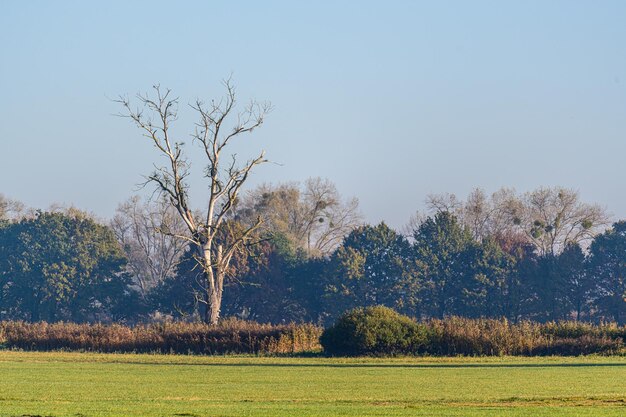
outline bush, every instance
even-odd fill
[[[525,321],[513,323],[505,319],[470,319],[459,317],[450,317],[443,320],[435,319],[419,323],[388,308],[381,307],[355,309],[346,313],[331,327],[322,333],[321,342],[326,354],[345,356],[374,355],[413,355],[422,354],[438,356],[501,356],[505,355],[520,356],[532,356],[551,355],[572,356],[592,354],[626,354],[624,346],[626,327],[609,324],[596,325],[574,322],[552,322],[543,324]]]
[[[425,327],[406,316],[402,315],[386,307],[379,306],[375,307],[359,308],[344,313],[334,325],[324,331],[320,339],[320,343],[327,354],[343,356],[373,355],[395,355],[417,353],[424,347],[427,339]]]

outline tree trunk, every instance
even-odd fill
[[[222,248],[219,244],[215,261],[212,258],[211,247],[205,244],[200,249],[203,259],[203,263],[205,283],[205,297],[206,307],[204,321],[208,324],[213,325],[217,325],[220,317],[222,297],[223,280],[226,273],[220,269],[224,268],[222,260]]]
[[[219,321],[220,315],[222,298],[220,292],[214,285],[211,285],[211,277],[209,272],[205,272],[205,281],[207,286],[205,290],[204,299],[205,297],[206,307],[204,317],[205,323],[212,325],[217,325]]]
[[[221,297],[216,293],[218,292],[213,292],[213,294],[210,294],[210,302],[209,307],[207,310],[209,314],[207,323],[211,325],[217,325],[220,317],[221,303]]]

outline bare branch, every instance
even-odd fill
[[[167,162],[162,166],[155,166],[155,170],[146,180],[155,184],[159,193],[166,196],[187,228],[187,233],[160,231],[165,235],[175,237],[192,244],[197,262],[203,269],[203,299],[198,301],[208,303],[206,320],[214,324],[219,316],[224,279],[235,251],[247,242],[261,223],[255,224],[242,231],[239,235],[230,237],[230,244],[225,251],[218,241],[224,233],[224,222],[233,208],[240,192],[254,167],[267,162],[263,153],[238,167],[236,157],[223,170],[221,166],[224,151],[232,140],[245,134],[250,133],[263,124],[265,116],[271,111],[271,104],[252,101],[239,114],[233,114],[237,101],[234,87],[230,78],[223,81],[226,92],[225,97],[217,101],[213,100],[207,105],[199,99],[188,106],[199,115],[192,134],[193,142],[199,144],[207,160],[204,175],[208,180],[208,199],[206,210],[199,223],[190,206],[188,185],[186,179],[190,174],[190,165],[185,155],[182,142],[173,140],[171,125],[177,118],[178,98],[171,98],[171,91],[155,84],[152,95],[138,94],[139,107],[135,110],[126,97],[121,96],[115,101],[122,106],[123,111],[120,116],[129,118],[151,142]],[[224,127],[230,120],[234,120],[231,128]]]

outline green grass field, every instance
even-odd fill
[[[0,351],[0,416],[341,416],[626,416],[626,357],[571,358],[483,358],[349,359],[170,356],[164,355],[128,355],[69,353],[32,353]]]

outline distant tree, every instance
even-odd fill
[[[468,228],[462,226],[451,212],[442,211],[424,221],[413,234],[413,245],[414,255],[422,270],[423,301],[425,305],[425,313],[431,316],[442,318],[452,314],[459,314],[463,307],[464,302],[462,290],[466,284],[470,265],[467,255],[474,242]]]
[[[0,193],[0,221],[18,220],[24,214],[26,210],[24,204],[16,200],[9,199]]]
[[[309,178],[301,185],[297,183],[286,183],[275,186],[269,185],[261,185],[242,198],[238,206],[238,217],[252,219],[260,215],[264,220],[264,228],[271,234],[277,234],[285,237],[296,250],[304,251],[307,255],[316,257],[329,255],[340,245],[343,238],[361,222],[357,199],[343,200],[334,184],[320,178]]]
[[[116,213],[110,225],[128,260],[128,269],[138,287],[144,300],[150,290],[166,279],[174,276],[176,266],[188,245],[186,241],[175,236],[185,234],[186,226],[172,205],[163,199],[145,202],[136,196],[118,206]]]
[[[178,319],[201,319],[203,316],[203,306],[197,300],[202,297],[202,293],[204,288],[204,273],[200,268],[196,260],[192,249],[188,247],[175,267],[175,273],[172,277],[167,277],[156,285],[148,294],[148,302],[150,307],[151,313],[171,317]]]
[[[447,211],[454,214],[464,226],[468,228],[475,239],[480,240],[489,237],[506,242],[522,242],[521,238],[533,245],[539,255],[557,255],[569,245],[576,244],[586,247],[596,234],[602,231],[608,224],[608,215],[602,207],[581,202],[577,192],[563,187],[541,188],[519,196],[511,189],[501,189],[488,198],[482,190],[474,190],[468,197],[466,201],[462,201],[452,194],[430,195],[426,203],[432,212]]]
[[[573,318],[580,320],[585,316],[589,319],[591,295],[593,288],[593,279],[588,270],[586,255],[578,244],[571,243],[561,253],[554,255],[550,253],[546,254],[534,254],[525,258],[520,264],[520,275],[524,283],[523,294],[523,308],[525,318],[539,321],[569,320]]]
[[[461,287],[461,297],[462,305],[457,314],[469,317],[488,317],[497,318],[514,316],[511,306],[516,295],[516,285],[514,271],[516,261],[514,257],[503,250],[495,239],[484,239],[486,240],[467,245],[464,260],[465,275]]]
[[[504,188],[488,196],[480,189],[473,190],[464,202],[452,194],[430,195],[426,204],[432,212],[449,212],[454,214],[477,242],[492,240],[498,243],[502,250],[513,257],[517,265],[511,273],[506,274],[506,298],[498,300],[505,305],[506,316],[515,319],[523,317],[543,321],[569,318],[574,309],[579,317],[585,312],[585,298],[588,291],[588,278],[581,270],[584,253],[576,254],[576,248],[586,248],[595,236],[608,225],[608,215],[604,209],[596,205],[581,202],[577,191],[559,187],[541,188],[522,195],[516,194],[514,190]],[[472,289],[471,293],[478,297],[482,293]],[[565,258],[560,257],[566,251]]]
[[[124,270],[126,260],[111,230],[78,211],[66,214],[62,213],[39,212],[34,218],[23,219],[0,228],[0,310],[9,318],[37,321],[71,320],[76,321],[105,320],[128,318],[137,302],[129,288],[130,281]]]
[[[261,125],[271,105],[253,102],[241,112],[235,114],[235,91],[230,81],[225,81],[226,97],[207,105],[198,99],[192,106],[199,118],[192,136],[207,161],[202,173],[208,183],[205,209],[201,215],[195,213],[191,203],[187,179],[191,173],[189,159],[185,156],[183,142],[174,139],[171,125],[177,118],[178,100],[170,97],[170,91],[155,87],[155,97],[137,95],[143,108],[134,109],[128,99],[122,97],[119,101],[124,110],[123,116],[128,117],[144,134],[165,160],[165,164],[159,167],[147,178],[175,209],[187,228],[187,233],[175,236],[188,241],[202,273],[203,296],[197,300],[206,305],[204,319],[207,323],[216,324],[220,316],[225,281],[234,256],[251,238],[254,232],[263,222],[259,217],[244,228],[231,228],[228,221],[243,186],[253,169],[266,161],[263,152],[239,166],[235,156],[225,154],[234,139],[253,131]],[[229,239],[219,241],[219,236],[227,233],[231,235]]]
[[[620,324],[626,323],[626,221],[620,221],[613,224],[612,228],[595,238],[590,248],[590,269],[595,281],[594,296],[594,306],[601,318],[613,320]]]
[[[477,188],[470,192],[465,201],[460,200],[453,194],[432,194],[427,197],[426,204],[431,214],[435,214],[439,212],[448,212],[454,215],[461,224],[469,230],[473,238],[478,241],[485,239],[494,239],[519,240],[521,232],[514,229],[514,224],[511,220],[510,213],[515,210],[519,210],[521,203],[518,197],[512,189],[502,188],[488,197],[483,190]]]
[[[570,299],[568,278],[560,268],[561,266],[559,255],[545,254],[535,256],[527,266],[524,277],[526,286],[525,291],[527,296],[525,303],[526,318],[541,322],[567,319],[572,310]]]
[[[229,281],[229,288],[225,298],[227,307],[225,314],[255,321],[276,323],[298,321],[305,321],[306,312],[295,292],[295,284],[293,280],[298,278],[292,272],[297,265],[298,259],[288,241],[280,236],[274,236],[273,240],[267,240],[255,246],[248,254],[245,270],[240,270],[233,279]]]
[[[554,188],[540,188],[523,196],[521,210],[513,210],[510,214],[514,223],[519,225],[537,249],[540,255],[557,255],[570,244],[588,245],[594,236],[608,225],[608,216],[605,210],[599,206],[580,202],[578,192],[560,187]]]
[[[558,257],[558,266],[559,272],[565,282],[567,290],[567,304],[573,313],[574,317],[577,321],[590,317],[590,310],[594,285],[593,277],[589,270],[588,265],[587,258],[582,248],[577,244],[570,244],[565,249]]]
[[[309,322],[313,322],[322,325],[327,322],[335,308],[328,305],[330,300],[326,297],[328,289],[326,279],[328,275],[330,261],[329,257],[312,258],[310,257],[296,256],[295,261],[289,271],[289,278],[292,288],[292,296],[298,301],[300,316],[296,319]]]
[[[341,246],[335,251],[330,260],[330,266],[326,278],[326,296],[329,314],[333,317],[355,307],[382,305],[394,307],[401,301],[399,288],[402,286],[407,258],[410,253],[410,246],[407,240],[384,223],[375,226],[367,225],[356,228],[345,238]]]

